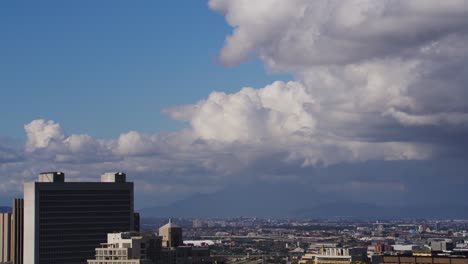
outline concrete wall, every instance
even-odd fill
[[[35,251],[37,243],[36,239],[37,237],[37,231],[35,226],[36,218],[35,205],[36,201],[35,184],[37,184],[33,182],[24,183],[24,243],[23,258],[24,264],[38,264],[34,262],[37,257],[39,253]]]
[[[9,262],[10,260],[11,232],[11,214],[7,213],[4,213],[0,214],[0,262]]]

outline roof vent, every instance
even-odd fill
[[[101,182],[107,182],[122,183],[126,182],[126,174],[122,172],[110,172],[106,173],[105,172],[102,176],[101,174]]]
[[[45,172],[39,174],[39,182],[58,183],[63,183],[64,181],[65,174],[62,172]]]

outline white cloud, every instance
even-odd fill
[[[73,179],[81,179],[110,170],[122,170],[134,175],[143,185],[142,192],[160,191],[189,193],[196,190],[217,189],[232,182],[282,177],[296,179],[310,176],[308,170],[317,167],[343,163],[357,163],[372,160],[417,160],[433,158],[443,152],[452,132],[466,136],[468,120],[468,62],[468,2],[463,0],[416,0],[412,1],[400,0],[326,0],[209,0],[209,7],[222,14],[233,28],[233,33],[227,37],[219,56],[220,61],[227,65],[237,65],[252,55],[259,56],[268,70],[291,73],[295,80],[287,83],[278,81],[264,87],[246,87],[235,93],[212,92],[206,99],[189,105],[170,107],[162,111],[175,119],[188,122],[191,127],[174,133],[145,134],[137,131],[126,132],[113,139],[97,139],[85,134],[66,135],[58,123],[53,121],[35,120],[25,126],[27,138],[24,150],[24,162],[10,163],[19,159],[21,152],[0,147],[0,172],[14,171],[17,178],[24,179],[41,171],[58,169],[72,172]],[[368,182],[369,189],[379,184]]]
[[[289,83],[275,82],[262,88],[246,87],[236,93],[212,92],[207,99],[190,105],[170,107],[162,111],[175,119],[190,122],[190,129],[168,134],[145,134],[135,131],[121,134],[117,139],[94,139],[87,135],[65,136],[59,125],[51,121],[37,120],[25,126],[28,137],[26,151],[46,150],[56,161],[69,162],[92,157],[98,160],[134,160],[152,158],[179,165],[182,159],[190,168],[195,161],[200,168],[228,175],[274,153],[284,163],[297,163],[303,166],[327,165],[345,162],[360,162],[370,160],[427,159],[437,154],[440,143],[422,140],[406,131],[412,127],[431,126],[433,130],[443,126],[465,129],[468,104],[462,98],[468,96],[463,79],[448,76],[466,71],[468,35],[466,30],[468,7],[465,1],[419,1],[353,0],[349,1],[263,0],[256,1],[240,0],[209,0],[209,7],[224,15],[233,29],[220,53],[220,60],[229,65],[240,63],[252,54],[257,54],[269,69],[292,73],[297,79]],[[136,166],[142,171],[152,170],[154,166],[144,164]],[[390,127],[397,133],[385,131]],[[398,132],[408,136],[397,137]],[[443,95],[444,103],[438,102]]]
[[[142,154],[146,152],[151,149],[152,143],[150,138],[145,138],[139,133],[135,131],[131,131],[125,134],[121,134],[118,140],[118,146],[117,153],[125,155],[129,155]]]
[[[27,136],[26,147],[26,152],[34,152],[35,150],[44,149],[50,147],[54,144],[61,144],[65,137],[62,129],[59,124],[52,121],[46,121],[42,119],[38,119],[24,126],[25,131]]]
[[[267,139],[292,136],[293,133],[302,132],[312,134],[315,128],[315,121],[309,113],[314,107],[314,100],[306,93],[304,88],[301,84],[293,82],[286,83],[276,82],[262,89],[244,88],[239,92],[234,94],[227,94],[220,92],[213,92],[206,101],[199,102],[191,112],[192,116],[190,120],[196,136],[206,140],[214,140],[226,142],[260,142]]]
[[[104,160],[114,159],[110,152],[112,147],[112,140],[97,140],[86,134],[76,134],[68,136],[65,135],[61,126],[52,120],[46,121],[47,120],[37,119],[24,126],[27,137],[25,148],[28,157],[37,160],[49,160],[57,162],[100,162]]]
[[[225,44],[220,54],[221,61],[230,65],[242,62],[250,53],[257,52],[270,68],[289,70],[293,67],[330,64],[343,64],[388,56],[401,56],[404,51],[418,49],[421,43],[429,43],[434,39],[465,30],[467,25],[468,4],[462,0],[451,0],[445,1],[431,0],[423,1],[353,0],[346,1],[336,0],[294,0],[284,1],[260,0],[256,1],[242,0],[209,0],[209,6],[226,17],[226,21],[234,28],[233,34],[227,37]]]
[[[440,138],[438,142],[425,141],[424,135],[411,133],[411,127],[426,127],[428,134],[435,130],[447,139],[451,136],[440,131],[467,131],[468,102],[462,99],[468,97],[467,81],[468,60],[468,2],[455,0],[443,1],[390,1],[386,0],[314,1],[301,0],[277,1],[209,0],[209,7],[222,14],[233,28],[232,34],[227,37],[219,56],[222,63],[232,66],[243,61],[250,55],[258,55],[269,70],[287,72],[296,76],[296,87],[304,94],[283,105],[300,105],[304,109],[292,130],[302,127],[313,128],[300,135],[299,146],[307,146],[314,151],[300,151],[295,144],[283,144],[283,150],[290,150],[296,158],[303,157],[306,164],[316,164],[324,160],[335,162],[375,159],[418,159],[430,157],[437,153],[444,139]],[[195,131],[202,137],[207,138],[206,131],[210,131],[208,138],[213,138],[214,130],[226,138],[236,138],[236,133],[243,131],[242,135],[249,134],[248,138],[255,138],[276,129],[274,122],[258,130],[259,124],[265,124],[264,108],[260,107],[244,112],[245,108],[233,101],[224,100],[222,108],[212,110],[223,114],[224,121],[208,122],[209,115],[198,111],[191,120]],[[286,133],[275,133],[270,143],[278,145],[283,141],[295,142],[289,135],[294,134],[291,130]],[[283,90],[275,96],[275,102],[280,102],[289,94]],[[197,108],[217,103],[210,97],[205,102],[196,104]],[[238,122],[237,129],[229,125],[232,119]],[[234,98],[243,95],[242,91],[227,97]],[[268,88],[262,88],[253,93],[260,93]],[[304,104],[303,98],[307,98],[309,104]],[[198,129],[198,124],[203,124],[203,129]],[[223,111],[240,107],[235,111]],[[402,137],[405,141],[394,141]],[[392,132],[384,130],[392,127]]]

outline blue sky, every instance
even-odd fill
[[[205,1],[137,1],[129,5],[127,1],[0,1],[0,73],[0,87],[2,92],[0,100],[1,135],[17,139],[25,138],[23,125],[39,118],[54,120],[62,125],[68,133],[86,133],[98,138],[115,137],[124,132],[136,129],[145,133],[180,129],[184,124],[170,119],[159,112],[162,108],[175,105],[192,103],[205,98],[213,90],[234,92],[245,86],[261,87],[277,79],[287,79],[287,76],[274,76],[267,74],[258,60],[252,59],[238,67],[227,68],[218,63],[216,58],[226,36],[231,30],[222,16],[209,10]]]
[[[138,208],[163,205],[199,194],[218,193],[242,185],[264,185],[277,187],[302,185],[305,191],[302,200],[308,201],[308,189],[320,194],[320,202],[344,202],[384,204],[424,204],[435,189],[441,192],[440,204],[460,204],[468,198],[467,187],[468,99],[468,4],[462,1],[322,0],[254,0],[114,1],[0,1],[0,203],[7,204],[12,195],[21,195],[23,182],[35,180],[39,172],[61,170],[70,181],[95,181],[103,172],[121,170],[135,183]],[[256,89],[241,89],[247,85]]]

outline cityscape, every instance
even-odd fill
[[[2,0],[0,6],[0,264],[468,264],[468,0],[97,0]]]
[[[145,264],[184,263],[188,264],[247,263],[283,263],[287,264],[334,263],[340,264],[353,263],[468,263],[468,220],[394,219],[374,219],[370,220],[355,218],[315,219],[268,219],[245,217],[222,219],[180,218],[176,219],[142,218],[139,213],[134,211],[134,187],[124,172],[106,173],[102,175],[99,182],[67,182],[63,172],[46,172],[40,174],[37,181],[24,183],[24,198],[13,198],[11,212],[0,214],[0,255],[2,263],[34,263]]]

